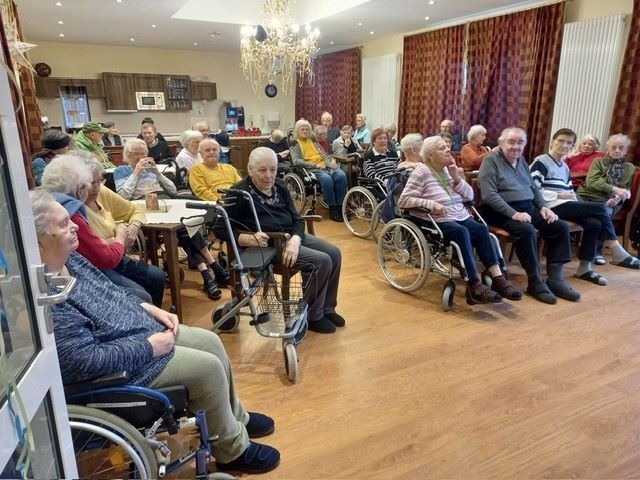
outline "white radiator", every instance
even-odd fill
[[[625,14],[565,24],[564,30],[552,124],[552,133],[562,127],[572,128],[578,134],[578,140],[585,134],[590,133],[598,137],[603,145],[608,136],[612,113],[620,72],[620,64],[624,46]]]
[[[362,59],[362,66],[361,108],[367,119],[367,125],[371,131],[379,126],[392,122],[397,123],[399,99],[400,73],[400,54],[390,54],[381,56]]]

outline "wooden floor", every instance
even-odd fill
[[[336,243],[344,253],[338,310],[347,320],[347,326],[331,336],[310,333],[299,348],[301,376],[294,386],[286,380],[280,341],[261,337],[244,321],[238,333],[221,336],[234,366],[237,387],[247,409],[268,413],[276,419],[276,433],[262,440],[282,451],[281,466],[261,479],[424,479],[623,478],[640,477],[640,272],[607,265],[598,270],[609,278],[609,286],[601,287],[579,280],[570,280],[584,295],[579,303],[560,301],[552,307],[526,297],[521,301],[486,307],[468,307],[464,301],[464,287],[459,283],[454,310],[445,314],[439,304],[443,278],[431,275],[422,290],[410,295],[393,290],[384,280],[377,264],[375,242],[352,237],[343,225],[324,220],[318,227],[318,234]],[[183,304],[186,324],[210,328],[210,310],[219,303],[204,299],[196,272],[188,272]],[[524,287],[522,269],[511,268],[514,281]],[[572,273],[576,265],[574,261],[567,270]]]

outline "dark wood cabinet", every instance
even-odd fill
[[[104,98],[105,96],[102,79],[78,79],[51,77],[35,77],[36,95],[41,98],[57,98],[59,95],[59,91],[60,87],[69,86],[82,86],[86,88],[87,96],[90,98]]]
[[[128,73],[103,72],[102,77],[104,84],[106,111],[112,111],[116,110],[125,111],[136,111],[137,109],[135,94],[135,78],[134,74]]]
[[[193,101],[210,100],[216,100],[217,98],[216,84],[211,82],[197,82],[191,81],[191,98]]]
[[[247,166],[250,153],[256,148],[263,145],[265,141],[270,137],[267,136],[259,136],[255,137],[230,137],[230,143],[231,147],[230,154],[230,158],[233,165],[238,169],[242,176],[246,175],[248,173]]]
[[[191,96],[190,77],[186,75],[165,75],[164,78],[165,103],[168,111],[190,111],[192,106],[191,103]]]
[[[163,76],[159,74],[134,74],[135,92],[164,92]]]

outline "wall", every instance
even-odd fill
[[[222,101],[234,100],[245,107],[246,123],[249,127],[252,119],[255,126],[268,130],[265,119],[268,113],[280,113],[280,128],[288,128],[294,124],[295,96],[279,94],[271,100],[261,92],[254,94],[242,75],[239,53],[204,52],[97,45],[40,42],[34,40],[38,46],[30,52],[31,63],[45,62],[52,67],[52,76],[76,78],[98,78],[101,72],[185,74],[216,83],[218,100],[204,103],[200,101],[194,102],[192,112],[160,112],[110,113],[106,111],[104,101],[100,99],[90,100],[92,120],[99,121],[114,120],[122,133],[138,133],[141,119],[149,115],[153,117],[160,132],[174,134],[189,128],[196,121],[204,119],[209,121],[213,130],[218,128],[218,110]],[[59,99],[38,99],[43,114],[48,116],[50,125],[63,125],[62,112]]]

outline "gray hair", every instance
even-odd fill
[[[362,121],[366,123],[366,116],[362,113],[357,113],[355,116],[356,120],[359,116],[362,120]]]
[[[286,136],[284,132],[280,129],[276,129],[271,132],[271,138],[274,142],[275,143],[279,143]]]
[[[134,139],[128,140],[124,145],[123,152],[123,156],[124,156],[126,160],[129,157],[134,146],[139,145],[140,145],[144,146],[148,153],[148,148],[146,143],[145,141],[141,139],[136,138]]]
[[[311,126],[310,122],[305,119],[300,119],[295,123],[294,130],[294,135],[297,139],[299,129],[304,126],[308,126],[311,131]]]
[[[424,141],[420,150],[420,155],[425,163],[428,159],[433,151],[437,149],[440,142],[446,142],[440,135],[434,135],[436,136],[427,137]]]
[[[486,128],[483,125],[477,124],[470,127],[468,132],[467,135],[467,139],[469,142],[476,136],[482,134],[486,134],[487,132]]]
[[[341,132],[346,132],[353,133],[353,127],[350,125],[344,125],[341,130]]]
[[[37,236],[39,236],[47,233],[49,227],[51,210],[56,201],[48,191],[42,187],[37,187],[29,192],[35,228]]]
[[[197,139],[198,140],[202,140],[203,136],[199,131],[195,130],[186,130],[181,134],[180,138],[180,142],[183,147],[186,147],[186,145]]]
[[[630,145],[630,140],[628,136],[621,133],[617,133],[619,134],[614,134],[612,135],[608,138],[606,144],[608,148],[613,142],[621,141],[625,143],[627,147]]]
[[[89,168],[93,177],[95,174],[104,175],[105,170],[102,164],[94,154],[85,150],[77,150],[73,152],[73,155],[84,162]]]
[[[206,145],[210,143],[214,143],[214,144],[218,145],[218,146],[220,150],[220,146],[219,144],[215,139],[211,138],[206,138],[201,141],[199,145],[198,150],[199,151]]]
[[[501,144],[505,141],[507,136],[511,133],[516,133],[523,136],[525,140],[525,144],[527,141],[527,135],[525,131],[521,128],[512,126],[513,127],[508,127],[502,130],[502,131],[498,139],[498,143]]]
[[[257,147],[250,153],[247,166],[248,170],[255,168],[258,164],[264,161],[271,160],[275,166],[278,162],[276,154],[273,150],[267,147]]]
[[[45,167],[42,179],[42,187],[51,192],[62,193],[73,197],[77,197],[77,192],[82,188],[88,188],[93,179],[92,171],[88,165],[84,162],[84,158],[74,154],[65,154],[56,157]]]
[[[383,126],[383,128],[386,132],[393,131],[394,133],[394,135],[397,131],[397,127],[395,123],[388,123]]]
[[[327,134],[328,130],[326,126],[322,125],[317,125],[314,129],[314,134],[317,136],[323,134]]]
[[[420,153],[420,148],[423,142],[423,136],[419,133],[409,133],[403,137],[400,141],[400,149],[404,152],[412,148],[416,153]]]

